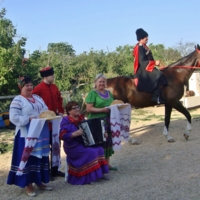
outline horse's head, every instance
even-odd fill
[[[200,70],[200,47],[198,43],[196,46],[195,44],[195,51],[194,51],[188,55],[169,65],[168,68],[183,68],[194,71],[192,70],[199,68]]]
[[[200,51],[200,47],[198,43],[196,46],[195,44],[195,49],[198,51]]]
[[[192,70],[192,71],[199,68],[200,70],[200,47],[198,43],[196,46],[195,44],[195,51],[194,51],[188,55],[182,58],[177,62],[175,66],[178,65],[176,66],[180,65],[180,68],[182,64],[183,68],[187,68]]]
[[[175,78],[175,80],[179,79],[179,82],[182,82],[183,84],[187,84],[187,82],[191,76],[195,69],[200,69],[200,46],[197,44],[194,51],[188,55],[169,65],[167,69],[164,71],[162,72],[168,77],[174,77],[170,79],[174,80]]]
[[[195,47],[195,51],[196,49],[195,53],[196,59],[193,66],[199,68],[200,70],[200,47],[198,43]]]

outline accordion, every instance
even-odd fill
[[[105,136],[104,138],[105,129],[104,124],[104,120],[103,120],[99,118],[92,118],[94,119],[85,120],[80,123],[79,126],[83,131],[82,137],[84,142],[85,146],[102,145],[106,140]]]

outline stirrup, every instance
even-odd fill
[[[160,104],[160,100],[158,95],[157,102],[157,104]]]

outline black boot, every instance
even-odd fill
[[[159,88],[156,88],[152,95],[152,96],[151,100],[157,103],[158,104],[165,104],[165,100],[161,97],[160,90]]]
[[[156,102],[158,104],[160,104],[159,91],[159,90],[160,89],[156,88],[153,93],[152,96],[151,101]]]
[[[159,99],[160,104],[165,104],[166,103],[164,99],[163,99],[161,95],[160,94]]]
[[[152,97],[151,101],[156,102],[158,104],[162,103],[160,101],[160,100],[159,96],[154,96],[156,97]]]

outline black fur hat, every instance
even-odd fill
[[[41,77],[46,77],[50,76],[54,74],[54,71],[52,67],[48,66],[40,70],[40,73]]]
[[[140,28],[136,30],[137,41],[141,41],[139,40],[146,38],[144,37],[148,37],[148,33],[141,28]]]

